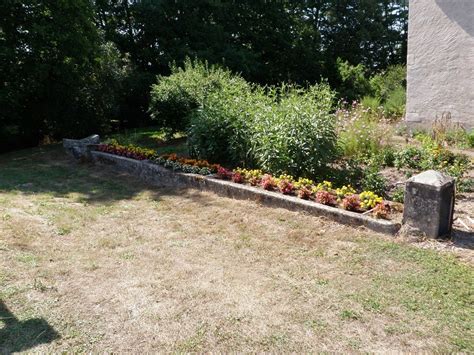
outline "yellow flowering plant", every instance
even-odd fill
[[[312,193],[315,194],[320,191],[325,191],[329,192],[332,191],[332,183],[329,181],[324,180],[322,183],[318,183],[317,185],[312,188]]]
[[[364,191],[359,195],[360,199],[360,204],[361,208],[366,209],[370,209],[374,208],[378,204],[382,203],[383,201],[382,197],[378,196],[374,192],[370,191]]]
[[[338,200],[341,200],[348,196],[352,195],[356,193],[356,190],[350,185],[345,185],[340,188],[337,188],[335,191],[336,197],[337,195]]]
[[[313,180],[305,178],[299,178],[294,184],[295,189],[310,188],[314,185],[314,184]]]

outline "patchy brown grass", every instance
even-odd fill
[[[474,351],[472,330],[474,271],[450,255],[419,249],[361,229],[354,229],[303,214],[263,207],[255,203],[232,200],[190,190],[172,189],[152,189],[127,176],[120,176],[101,167],[77,166],[54,149],[23,152],[0,157],[0,315],[0,349],[6,352],[33,349],[40,352],[80,351],[258,351]]]

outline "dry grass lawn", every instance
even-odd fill
[[[252,202],[237,201],[189,190],[150,188],[134,179],[97,166],[78,165],[64,156],[59,148],[31,150],[0,156],[0,350],[6,353],[13,351],[58,352],[65,351],[124,352],[155,351],[280,351],[284,352],[321,351],[440,351],[474,351],[473,320],[474,270],[451,255],[417,248],[365,230],[345,227],[326,220],[284,210],[267,208]]]

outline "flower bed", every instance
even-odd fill
[[[227,169],[217,164],[212,164],[204,160],[188,159],[172,154],[159,156],[152,150],[129,146],[122,146],[114,144],[102,144],[98,146],[97,150],[138,160],[147,160],[171,170],[202,175],[213,175],[219,179],[232,181],[237,184],[245,184],[290,196],[294,196],[317,203],[358,213],[371,214],[374,218],[390,219],[393,213],[399,212],[399,205],[385,201],[372,191],[364,191],[357,193],[355,189],[349,185],[335,188],[329,180],[317,183],[309,179],[303,178],[296,179],[289,175],[283,175],[276,177],[257,169],[248,169],[238,168],[234,170]]]
[[[293,195],[306,200],[310,200],[321,204],[346,210],[359,213],[370,213],[377,218],[389,219],[394,205],[389,202],[384,200],[372,191],[363,191],[358,194],[352,186],[347,185],[337,188],[334,187],[330,181],[324,181],[320,183],[316,183],[310,179],[302,178],[296,179],[289,175],[283,175],[276,177],[256,169],[252,170],[238,168],[234,170],[230,170],[220,167],[217,172],[217,176],[221,179],[230,180],[236,183],[242,183],[260,187],[266,190],[279,192],[285,195]]]

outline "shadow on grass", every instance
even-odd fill
[[[150,188],[138,181],[133,180],[125,174],[118,173],[107,167],[101,166],[95,166],[91,164],[80,163],[67,156],[60,145],[56,145],[43,148],[38,148],[0,155],[0,192],[32,194],[50,194],[55,197],[67,197],[73,194],[77,194],[77,199],[82,202],[107,204],[119,200],[129,199]]]
[[[44,319],[38,318],[29,319],[24,321],[19,321],[0,299],[0,319],[4,324],[3,328],[0,328],[0,353],[9,354],[15,352],[24,351],[32,348],[38,345],[52,342],[54,340],[59,338],[58,334]]]
[[[474,232],[470,232],[464,231],[457,229],[453,229],[452,235],[451,237],[451,241],[453,245],[459,248],[474,250]]]
[[[72,193],[77,201],[92,204],[108,204],[116,201],[132,199],[143,192],[148,192],[154,200],[159,200],[162,196],[182,195],[186,188],[161,188],[146,183],[131,175],[114,171],[113,167],[78,162],[68,156],[60,145],[23,150],[0,155],[0,192],[30,194],[48,194],[54,197],[70,198]],[[201,199],[195,194],[190,193],[188,197],[192,199]]]

